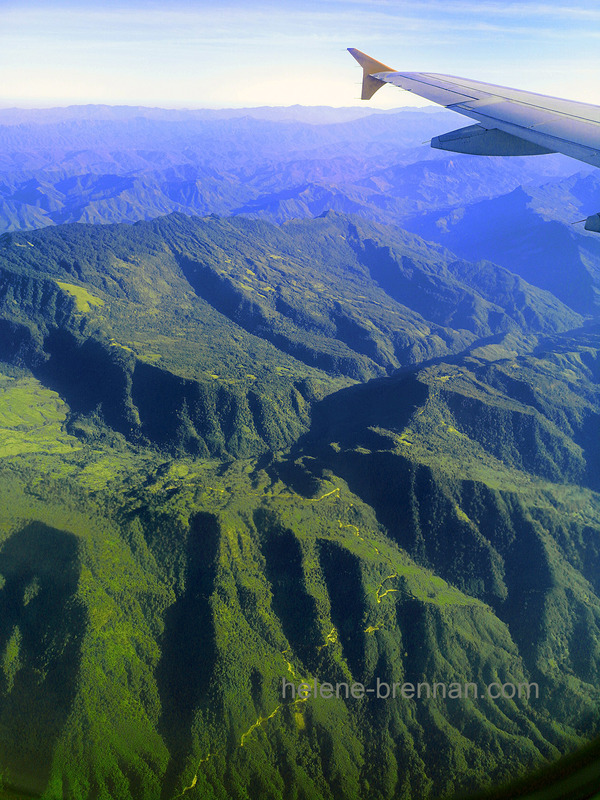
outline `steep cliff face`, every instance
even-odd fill
[[[24,319],[51,327],[61,327],[69,325],[76,306],[76,299],[63,290],[57,282],[31,273],[22,273],[3,267],[0,276],[0,306],[4,314],[19,319]]]

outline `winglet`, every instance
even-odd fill
[[[392,68],[382,63],[377,61],[364,53],[354,48],[348,48],[348,51],[363,68],[363,78],[361,99],[368,101],[385,82],[375,78],[371,77],[374,73],[389,72],[395,72]]]

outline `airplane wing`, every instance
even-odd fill
[[[480,123],[432,139],[432,146],[441,149],[481,155],[523,155],[558,152],[600,168],[600,107],[461,78],[438,74],[397,72],[352,47],[348,50],[363,68],[363,84],[362,99],[370,99],[377,90],[386,83],[390,83],[473,119]]]
[[[380,87],[389,83],[416,94],[477,121],[478,123],[434,138],[431,143],[434,148],[477,155],[496,155],[500,156],[531,155],[558,152],[600,168],[600,107],[442,74],[398,72],[354,48],[347,49],[363,68],[362,99],[369,100]],[[600,217],[597,213],[586,220],[586,229],[600,232]]]

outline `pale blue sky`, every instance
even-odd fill
[[[358,104],[360,69],[344,49],[353,46],[400,70],[442,72],[600,104],[600,7],[580,2],[497,2],[489,0],[370,0],[322,0],[318,2],[243,2],[237,0],[158,3],[139,0],[46,0],[42,2],[0,0],[0,106],[34,107],[94,103],[198,108],[304,104],[341,106]],[[376,95],[370,105],[386,108],[415,104],[415,97],[387,86]]]

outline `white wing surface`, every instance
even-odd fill
[[[480,155],[529,155],[558,152],[600,168],[600,107],[442,74],[397,72],[352,47],[348,50],[363,68],[363,84],[362,99],[370,99],[381,86],[390,83],[473,119],[478,123],[432,139],[432,146],[441,149]]]

